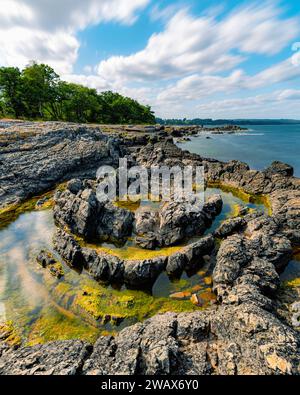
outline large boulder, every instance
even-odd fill
[[[200,267],[204,263],[203,258],[206,255],[211,253],[214,248],[214,239],[212,235],[208,235],[200,239],[200,240],[185,247],[179,252],[174,254],[168,258],[168,262],[166,268],[167,273],[170,275],[174,275],[179,276],[184,271],[191,271]]]
[[[225,221],[218,227],[214,233],[215,236],[219,238],[224,238],[231,235],[236,232],[240,231],[244,227],[246,226],[246,220],[240,217],[236,217],[238,218],[232,218]]]
[[[284,176],[292,177],[294,175],[294,171],[293,167],[288,164],[283,163],[279,161],[274,161],[265,171],[266,174],[271,175],[276,174],[280,174]]]
[[[126,261],[124,264],[124,283],[132,287],[140,288],[144,286],[152,286],[159,275],[165,270],[166,266],[166,258],[160,258],[132,261]]]
[[[98,201],[94,186],[92,181],[83,183],[79,180],[71,180],[67,185],[66,191],[56,193],[54,211],[54,218],[57,225],[61,227],[68,227],[71,232],[81,236],[87,240],[107,239],[119,242],[123,242],[131,235],[134,219],[134,215],[129,211],[115,206],[109,202],[103,203]]]
[[[136,214],[136,220],[135,231],[137,235],[136,239],[136,243],[143,248],[154,249],[158,247],[170,246],[178,244],[188,238],[203,235],[206,230],[212,225],[213,220],[222,210],[223,202],[220,195],[212,195],[207,200],[202,208],[197,202],[191,203],[183,201],[172,201],[164,203],[158,212],[152,212],[149,210],[143,210]]]

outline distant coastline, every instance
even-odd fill
[[[300,124],[300,120],[288,119],[214,119],[202,119],[198,118],[192,119],[168,119],[156,118],[156,123],[163,125],[203,125],[207,126],[212,125],[249,125],[281,125]]]

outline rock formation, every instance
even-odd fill
[[[166,313],[124,329],[116,336],[101,336],[93,346],[76,340],[51,343],[46,345],[15,349],[0,343],[0,374],[75,374],[94,375],[117,374],[227,374],[300,374],[300,334],[284,318],[277,314],[276,307],[280,282],[279,276],[290,260],[294,246],[300,244],[300,179],[294,178],[291,166],[276,162],[263,172],[251,170],[246,164],[236,161],[224,163],[211,159],[205,159],[179,149],[168,138],[164,141],[134,148],[131,153],[132,162],[147,166],[163,164],[168,166],[194,164],[202,164],[206,167],[207,183],[234,189],[252,198],[256,194],[268,202],[270,214],[247,213],[223,223],[213,234],[222,240],[217,255],[212,280],[218,303],[206,310],[180,314]],[[202,257],[214,250],[215,242],[213,235],[205,236],[169,257],[138,261],[123,261],[118,258],[81,244],[76,237],[62,228],[67,226],[71,231],[88,239],[97,236],[126,236],[128,214],[118,209],[96,203],[92,185],[78,180],[70,182],[66,191],[56,196],[55,220],[59,226],[55,239],[55,248],[70,265],[89,272],[95,279],[108,282],[119,281],[134,286],[153,282],[164,269],[170,274],[177,274],[201,262]],[[176,220],[185,216],[175,215],[177,207],[171,205],[164,208],[160,214],[142,213],[136,218],[137,242],[146,248],[154,247],[160,239],[157,234],[170,244],[180,240]],[[45,163],[40,181],[30,188],[26,171],[17,176],[24,181],[17,188],[15,177],[6,169],[7,180],[1,179],[4,201],[11,202],[16,196],[21,197],[50,185],[58,177],[60,161],[48,161],[43,146],[37,145],[37,163]],[[93,149],[72,130],[71,150],[78,149],[86,168],[94,167],[96,161],[92,155]],[[218,204],[210,205],[197,218],[202,218],[196,226],[201,226],[216,215]],[[68,157],[69,148],[57,147],[58,141],[64,140],[65,132],[58,131],[53,134],[54,150]],[[99,137],[99,141],[104,162],[109,158],[107,144]],[[21,159],[20,153],[6,152],[7,158],[17,165]],[[108,215],[116,226],[105,229],[106,223],[101,222],[104,215]],[[80,137],[91,134],[94,148],[96,132],[79,132]],[[74,162],[67,160],[69,166],[63,168],[62,172],[72,172]],[[18,152],[21,148],[26,160],[25,142],[15,147]],[[184,233],[190,235],[189,228],[183,225]],[[148,236],[143,239],[142,234],[148,229]],[[50,168],[55,175],[48,179]],[[43,138],[34,136],[41,145]],[[294,307],[297,314],[299,305]]]

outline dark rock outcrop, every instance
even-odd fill
[[[200,240],[182,248],[180,252],[166,258],[158,256],[157,258],[140,260],[120,260],[117,256],[100,251],[91,248],[83,247],[78,243],[72,235],[61,229],[57,229],[54,238],[54,246],[56,250],[67,263],[72,266],[81,269],[86,269],[90,275],[98,281],[110,283],[125,283],[129,286],[143,289],[145,285],[151,286],[162,272],[166,270],[170,274],[175,274],[179,272],[186,271],[201,267],[203,263],[203,257],[209,253],[214,249],[214,239],[211,235],[201,238]]]
[[[119,141],[115,138],[104,135],[98,128],[81,125],[58,123],[35,123],[8,128],[0,134],[0,140],[6,143],[1,145],[0,162],[0,207],[9,204],[19,202],[33,195],[37,195],[54,187],[61,182],[77,176],[91,178],[95,177],[98,166],[106,164],[110,165],[116,164],[120,154]]]
[[[93,188],[92,181],[83,183],[79,180],[73,180],[67,184],[67,190],[63,192],[57,192],[55,198],[55,206],[53,211],[56,224],[62,227],[68,227],[71,231],[87,240],[93,240],[108,239],[120,242],[124,242],[131,233],[133,225],[134,217],[130,211],[116,207],[112,204],[99,202],[95,191]]]
[[[203,207],[184,202],[179,202],[173,201],[165,203],[158,212],[152,212],[148,210],[142,211],[136,215],[136,223],[135,230],[137,234],[136,243],[143,248],[153,249],[157,247],[171,246],[179,243],[188,238],[203,235],[206,230],[212,225],[213,219],[222,211],[223,202],[220,195],[215,195],[208,198]]]
[[[184,248],[179,252],[169,257],[168,262],[166,268],[167,273],[171,275],[180,275],[184,271],[191,271],[196,268],[200,267],[204,256],[211,253],[214,248],[214,239],[212,235],[209,235],[202,238],[198,241]]]
[[[146,260],[130,261],[124,261],[124,282],[128,285],[132,287],[138,288],[142,288],[146,286],[152,285],[160,274],[165,270],[166,266],[167,258],[160,258]]]
[[[242,218],[238,217],[236,218],[229,219],[223,222],[220,226],[214,233],[215,236],[219,238],[224,238],[233,234],[240,230],[246,225],[246,221]]]

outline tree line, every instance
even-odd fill
[[[19,119],[64,121],[86,123],[125,124],[135,123],[148,124],[155,123],[155,117],[150,106],[145,106],[132,99],[110,91],[98,93],[96,89],[92,89],[78,84],[62,81],[59,76],[50,66],[33,62],[22,70],[16,67],[0,67],[0,117],[11,117]]]

